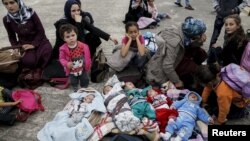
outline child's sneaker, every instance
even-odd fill
[[[161,138],[165,141],[168,141],[170,139],[171,135],[169,132],[164,133],[166,134],[162,133],[160,133]]]
[[[194,10],[194,8],[190,5],[189,5],[185,7],[185,9],[190,10]]]
[[[181,7],[183,7],[181,3],[177,2],[173,2],[178,6]]]

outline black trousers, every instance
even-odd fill
[[[224,24],[224,17],[222,17],[216,16],[216,18],[214,24],[214,28],[210,43],[210,48],[211,46],[212,45],[216,43],[219,36],[222,28]]]

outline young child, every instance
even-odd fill
[[[226,17],[225,16],[224,22],[225,28],[225,32],[223,48],[219,47],[211,47],[210,50],[209,63],[214,63],[216,60],[220,65],[225,66],[231,63],[234,63],[240,65],[241,59],[246,46],[249,40],[247,37],[241,24],[241,19],[239,15],[235,14],[234,15],[230,15]]]
[[[73,88],[74,91],[76,92],[78,88],[78,84],[80,80],[80,86],[86,88],[84,87],[88,87],[89,82],[88,73],[90,69],[91,63],[91,61],[89,47],[85,44],[79,41],[77,41],[77,35],[78,31],[76,27],[70,24],[66,24],[60,27],[60,35],[61,37],[66,43],[61,46],[60,49],[59,59],[61,63],[64,67],[66,74],[67,75],[69,75],[70,83]]]
[[[9,114],[11,113],[9,113],[12,108],[13,110],[13,107],[17,105],[23,101],[19,100],[14,102],[13,101],[11,97],[11,92],[9,90],[5,89],[2,87],[0,87],[0,123],[2,124],[9,125],[13,125],[16,120],[18,120],[22,121],[21,116],[22,115]]]
[[[173,135],[176,130],[177,132],[177,134],[176,141],[187,141],[192,134],[194,128],[196,124],[196,120],[197,118],[205,122],[206,123],[212,123],[213,125],[213,119],[209,116],[205,110],[200,107],[200,103],[202,99],[197,93],[191,91],[190,93],[186,95],[186,96],[183,100],[174,102],[171,106],[171,109],[177,109],[179,114],[175,121],[172,121],[168,123],[165,134],[163,133],[161,133],[161,137],[162,137],[164,141],[166,141]]]
[[[196,76],[199,83],[205,85],[205,87],[202,94],[202,102],[203,107],[208,106],[214,109],[217,109],[216,105],[218,104],[218,114],[216,110],[214,113],[210,113],[211,115],[214,114],[217,116],[217,120],[215,120],[216,124],[220,124],[218,125],[224,124],[227,120],[228,117],[236,116],[237,114],[238,119],[241,115],[243,117],[245,114],[245,110],[246,102],[240,94],[226,84],[226,82],[221,79],[220,74],[220,68],[218,64],[212,64],[208,65],[200,66],[197,71]],[[215,93],[217,97],[217,104],[207,105],[209,101],[208,102],[208,98],[212,92],[216,92]]]
[[[154,0],[147,0],[148,6],[148,12],[152,14],[152,18],[156,21],[159,22],[163,19],[166,18],[170,18],[168,19],[172,18],[166,13],[159,13],[157,8],[154,2]]]
[[[194,10],[194,8],[190,5],[190,1],[189,0],[185,0],[186,5],[185,8],[186,9],[190,10]],[[177,6],[182,7],[183,7],[181,3],[181,0],[177,0],[175,3]]]
[[[214,23],[214,27],[213,32],[210,43],[210,47],[215,47],[217,46],[216,43],[219,36],[222,28],[224,24],[224,18],[230,15],[235,14],[240,14],[240,13],[248,4],[248,0],[239,0],[241,1],[229,0],[226,1],[222,0],[213,0],[213,7],[215,10],[217,15],[216,16]]]
[[[127,55],[129,50],[133,51],[137,53],[132,59],[130,62],[134,65],[138,67],[139,68],[143,68],[143,67],[146,62],[146,57],[145,52],[146,52],[144,40],[143,36],[140,35],[139,30],[138,24],[135,22],[128,22],[125,26],[126,34],[124,38],[122,40],[121,56],[124,57]]]
[[[155,110],[154,109],[151,104],[146,101],[145,96],[146,98],[146,92],[151,88],[150,86],[145,88],[141,90],[135,87],[133,83],[131,82],[126,82],[124,88],[125,91],[128,98],[129,105],[131,106],[132,111],[134,115],[140,119],[144,119],[142,118],[147,117],[149,119],[154,121],[156,118]]]
[[[163,94],[159,94],[156,90],[152,89],[151,89],[147,91],[147,100],[150,104],[151,103],[155,110],[156,114],[156,121],[158,122],[160,130],[160,132],[165,132],[165,128],[169,120],[174,120],[178,115],[177,111],[174,109],[170,109],[171,104],[173,103],[172,100]]]
[[[83,117],[88,118],[91,113],[90,108],[87,106],[90,106],[90,102],[91,104],[95,97],[93,94],[90,94],[86,96],[80,101],[81,100],[75,100],[75,105],[74,109],[71,110],[74,110],[70,112],[71,116],[68,120],[67,123],[68,126],[71,127],[76,126],[80,121],[81,123],[82,118],[85,118]]]

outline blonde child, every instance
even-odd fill
[[[69,75],[70,83],[73,88],[74,91],[77,91],[79,80],[80,82],[80,86],[85,88],[88,87],[89,82],[88,73],[90,71],[91,61],[89,47],[85,44],[79,41],[77,41],[77,35],[78,31],[76,27],[70,24],[66,24],[60,27],[60,35],[61,37],[66,43],[61,46],[60,49],[59,59],[61,63],[64,67],[66,74]]]

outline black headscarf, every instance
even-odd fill
[[[76,4],[79,5],[80,9],[81,7],[81,3],[78,3],[81,1],[77,0],[67,0],[64,7],[64,12],[65,18],[71,22],[74,22],[74,20],[71,16],[71,9],[72,5]],[[82,11],[81,12],[82,14]]]

